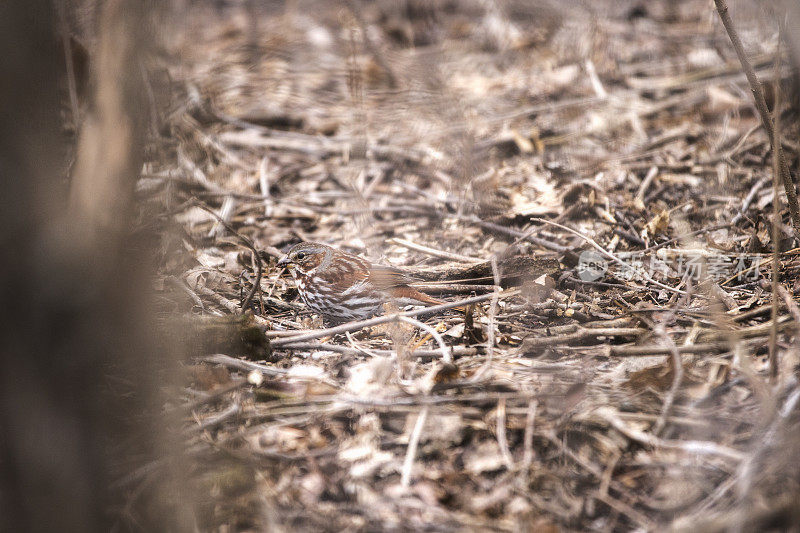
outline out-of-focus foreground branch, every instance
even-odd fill
[[[146,113],[141,112],[145,90],[140,68],[141,61],[149,41],[144,34],[145,8],[142,3],[122,0],[112,0],[105,4],[101,14],[99,39],[94,57],[95,66],[94,75],[95,92],[90,112],[81,128],[77,160],[70,193],[70,219],[82,227],[76,236],[91,245],[99,238],[114,238],[126,231],[130,216],[132,192],[142,161],[142,146]]]
[[[138,1],[110,0],[102,4],[96,49],[92,55],[94,92],[81,133],[70,193],[64,179],[66,145],[60,129],[58,83],[59,56],[52,3],[46,0],[17,1],[0,3],[0,41],[5,52],[0,60],[4,120],[0,122],[2,181],[0,228],[4,259],[0,268],[3,291],[0,385],[0,531],[107,531],[119,524],[121,513],[131,515],[134,503],[148,502],[147,512],[136,514],[137,525],[145,530],[184,529],[173,505],[158,512],[151,502],[177,503],[164,476],[148,480],[148,488],[134,497],[114,492],[115,481],[159,455],[174,456],[166,443],[155,369],[168,369],[169,350],[157,353],[145,318],[150,284],[142,246],[129,238],[134,180],[140,171],[145,122],[138,117],[144,81],[139,65],[149,39],[144,35],[146,6]],[[146,495],[153,486],[160,496],[151,498]]]

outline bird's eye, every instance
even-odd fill
[[[300,261],[304,259],[306,257],[306,253],[304,252],[299,252],[295,255],[295,259]]]

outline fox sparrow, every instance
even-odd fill
[[[369,318],[383,312],[383,302],[393,302],[398,306],[414,304],[439,304],[443,303],[409,286],[413,279],[401,270],[391,267],[374,265],[359,257],[333,248],[323,244],[304,242],[294,246],[277,264],[281,267],[287,267],[296,282],[301,299],[313,311],[320,314],[326,321],[335,323]]]

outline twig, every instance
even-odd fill
[[[202,295],[212,298],[220,305],[233,314],[241,312],[241,307],[235,302],[229,299],[207,287],[196,287],[195,290]],[[261,316],[256,315],[252,315],[252,319],[257,325],[264,326],[268,326],[269,322]]]
[[[621,452],[617,450],[612,455],[606,465],[605,469],[601,478],[597,493],[600,498],[601,497],[608,495],[608,490],[612,480],[614,471],[621,457]]]
[[[421,328],[434,338],[439,345],[442,356],[442,360],[446,363],[452,363],[452,355],[442,336],[433,328],[418,320],[405,316],[398,315],[396,320]]]
[[[775,145],[779,144],[780,134],[780,83],[776,83],[774,108],[773,157],[773,190],[771,239],[772,243],[772,256],[771,297],[771,324],[768,349],[769,357],[769,369],[770,377],[774,382],[777,378],[778,370],[777,353],[776,346],[778,325],[777,321],[778,311],[778,293],[780,269],[780,237],[782,222],[778,204],[779,192],[779,156],[781,152]],[[779,72],[780,62],[780,43],[783,36],[779,31],[778,48],[776,55],[776,71]]]
[[[493,255],[490,260],[492,269],[494,284],[488,317],[487,344],[487,364],[491,364],[493,360],[495,344],[495,327],[497,304],[498,304],[500,287],[500,275],[497,260],[497,256]]]
[[[746,458],[746,454],[732,448],[710,441],[697,441],[671,440],[661,439],[625,424],[611,407],[600,407],[595,412],[598,416],[606,421],[613,427],[629,438],[642,444],[659,448],[678,450],[695,455],[711,455],[740,462]]]
[[[219,142],[249,148],[265,148],[279,150],[296,151],[313,157],[322,158],[334,155],[339,155],[346,151],[355,139],[344,137],[322,137],[315,135],[277,130],[261,126],[217,112],[217,117],[224,122],[231,124],[243,129],[245,131],[227,131],[219,134]],[[427,152],[420,152],[407,148],[367,141],[367,151],[379,159],[400,159],[405,161],[418,162],[428,157],[438,158]]]
[[[566,456],[586,470],[601,482],[603,478],[603,471],[600,467],[568,447],[561,441],[553,430],[544,430],[543,435],[561,451]],[[607,495],[603,499],[599,493],[596,497],[619,512],[629,517],[632,521],[640,523],[644,530],[654,530],[653,524],[645,517],[628,506]],[[628,493],[620,482],[611,480],[610,484],[611,488],[624,494]]]
[[[506,432],[506,404],[505,399],[498,400],[496,416],[496,427],[497,439],[501,454],[502,457],[507,469],[510,471],[514,469],[514,463],[513,458],[509,449]]]
[[[269,173],[268,168],[269,160],[266,156],[261,161],[258,174],[259,180],[260,191],[264,200],[264,213],[265,217],[269,218],[273,215],[274,207],[270,194]]]
[[[647,190],[654,180],[657,175],[659,170],[657,166],[652,166],[647,173],[638,190],[636,194],[635,199],[643,203],[645,196]]]
[[[605,99],[609,96],[607,92],[598,76],[595,66],[591,59],[587,58],[585,62],[585,69],[589,77],[591,84],[596,96],[601,99]]]
[[[244,371],[248,371],[257,370],[266,375],[275,376],[286,376],[290,370],[272,367],[234,358],[223,354],[215,354],[197,358],[197,360],[210,363],[222,365]]]
[[[479,263],[483,262],[483,259],[477,258],[440,250],[421,245],[405,239],[398,238],[387,239],[387,242],[398,245],[436,257],[462,262],[475,263],[475,262]]]
[[[560,253],[565,253],[572,248],[560,245],[549,240],[535,237],[528,233],[511,228],[508,228],[498,224],[484,221],[475,216],[459,216],[458,217],[492,231],[504,233],[515,238],[521,238],[529,242]]]
[[[796,239],[800,240],[800,208],[795,189],[783,151],[782,147],[776,134],[775,128],[768,109],[762,87],[746,55],[741,41],[730,17],[726,0],[714,0],[720,18],[731,41],[749,83],[753,97],[763,125],[768,134],[779,169],[787,199]]]
[[[410,483],[411,472],[415,458],[422,431],[427,418],[430,407],[426,404],[421,410],[415,424],[414,428],[410,437],[408,446],[402,469],[401,478],[401,486],[408,487]]]
[[[742,205],[739,211],[730,222],[731,225],[736,225],[743,216],[755,198],[756,194],[760,191],[762,187],[768,183],[770,179],[765,177],[759,180],[753,185],[748,194],[742,203]]]
[[[178,405],[173,407],[172,409],[177,410],[185,409],[189,411],[192,411],[204,406],[215,402],[219,400],[224,396],[250,385],[247,379],[233,379],[229,384],[218,388],[209,393],[204,393],[204,394],[187,405]]]
[[[606,494],[597,494],[594,496],[615,511],[626,516],[630,520],[638,525],[641,530],[655,530],[655,524],[645,515],[624,502],[605,493]]]
[[[634,322],[634,318],[630,317],[621,317],[608,320],[600,320],[588,322],[582,325],[576,324],[555,325],[532,329],[527,331],[532,334],[540,334],[546,336],[577,332],[583,328],[590,329],[602,328],[607,330],[610,328],[631,327]]]
[[[362,354],[367,350],[363,348],[354,348],[340,345],[324,343],[295,343],[281,348],[281,350],[292,351],[327,351],[339,353],[347,355],[357,355]],[[477,348],[471,347],[455,346],[449,348],[449,352],[454,356],[470,356],[478,354],[482,352]],[[413,355],[418,358],[431,358],[441,355],[440,349],[422,349],[413,351]],[[395,350],[381,349],[368,349],[369,355],[382,356],[391,356],[395,354]]]
[[[345,336],[347,337],[349,343],[357,353],[368,355],[372,357],[379,357],[374,351],[363,348],[359,346],[355,340],[350,332],[345,332]]]
[[[635,252],[637,254],[643,254],[647,252],[652,252],[679,241],[681,241],[689,237],[729,227],[734,224],[732,222],[728,223],[720,224],[704,228],[691,232],[655,245],[650,246],[642,250]]]
[[[166,283],[171,284],[185,293],[190,297],[196,306],[205,312],[205,308],[201,298],[190,288],[185,280],[174,276],[168,276],[164,279]]]
[[[195,199],[192,203],[214,216],[227,230],[238,238],[245,246],[251,250],[256,266],[255,279],[252,287],[245,298],[242,302],[240,311],[242,314],[246,312],[256,292],[260,286],[261,279],[263,271],[263,266],[261,257],[252,241],[247,237],[241,234],[237,231],[225,220],[211,209]]]
[[[664,325],[660,323],[656,326],[655,331],[656,335],[663,339],[665,344],[670,350],[672,356],[673,368],[673,379],[672,384],[664,400],[661,414],[654,425],[652,432],[655,435],[659,435],[665,426],[671,410],[674,400],[683,378],[683,370],[682,359],[673,340],[667,334],[665,330]]]
[[[412,287],[417,288],[428,294],[458,294],[487,293],[493,291],[493,285],[462,284],[459,280],[455,280],[449,283],[425,282],[415,282],[410,284]]]
[[[198,184],[209,191],[217,194],[226,195],[229,192],[208,179],[204,172],[186,155],[180,144],[176,151],[178,163],[190,176]]]
[[[761,127],[758,123],[747,130],[744,134],[731,149],[726,152],[720,159],[714,158],[707,160],[702,162],[702,164],[709,164],[718,162],[725,159],[729,159],[736,155],[740,150],[744,147],[747,140],[755,131]]]
[[[222,223],[228,223],[232,217],[237,204],[237,202],[235,198],[231,196],[225,196],[219,211],[216,215],[218,220],[212,227],[209,232],[208,237],[219,237],[222,233]]]
[[[514,248],[523,241],[528,240],[528,238],[542,231],[545,226],[532,226],[511,243],[509,244],[502,250],[495,255],[502,258],[508,257]],[[582,207],[580,203],[573,203],[570,207],[566,209],[553,220],[556,222],[560,222],[568,218],[575,211]]]
[[[529,402],[526,417],[526,423],[523,441],[524,449],[521,470],[526,471],[530,468],[534,457],[533,440],[535,419],[538,403],[534,398]]]
[[[640,336],[648,333],[648,329],[631,327],[591,328],[578,327],[576,331],[567,334],[528,338],[524,340],[523,347],[527,349],[564,344],[595,337],[602,336],[610,337],[629,336]]]
[[[793,319],[800,328],[800,308],[792,297],[791,293],[787,289],[781,285],[777,288],[784,301]]]
[[[200,423],[195,429],[199,431],[207,430],[215,427],[236,416],[241,413],[242,409],[241,405],[238,401],[234,401],[228,408],[218,414],[208,418]]]
[[[673,350],[670,348],[659,345],[643,345],[639,346],[610,346],[610,356],[642,356],[671,355]],[[729,341],[719,341],[716,342],[696,344],[685,346],[678,346],[675,348],[679,354],[688,353],[697,353],[720,352],[731,350]]]

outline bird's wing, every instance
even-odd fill
[[[355,256],[340,254],[340,256],[336,256],[326,270],[326,276],[333,290],[342,293],[348,291],[352,291],[363,286],[369,280],[369,263],[362,259]]]
[[[407,273],[397,268],[379,265],[372,265],[369,271],[369,276],[368,280],[377,290],[384,290],[407,285],[416,281],[414,278]]]

